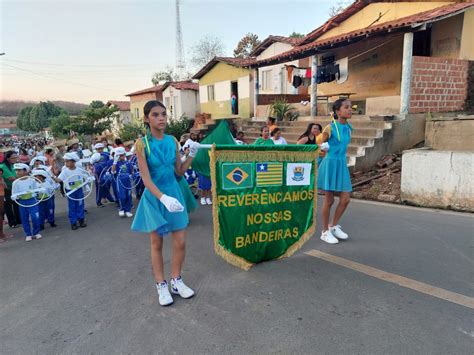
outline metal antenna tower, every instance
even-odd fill
[[[175,70],[178,77],[180,79],[184,78],[186,68],[184,52],[181,26],[179,4],[180,0],[176,0],[176,59]]]

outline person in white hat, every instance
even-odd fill
[[[84,174],[83,170],[76,167],[76,163],[80,160],[76,153],[66,153],[64,156],[65,166],[58,177],[53,179],[58,183],[62,182],[65,184],[65,188],[67,192],[77,189],[76,191],[72,193],[68,199],[68,216],[72,230],[76,230],[80,227],[82,228],[86,227],[85,219],[84,200],[83,201],[84,194],[82,188],[76,189],[83,181],[82,175]]]
[[[125,148],[121,147],[114,148],[114,158],[112,168],[112,172],[116,177],[115,181],[116,181],[117,194],[119,205],[119,211],[118,213],[121,218],[125,216],[129,218],[133,216],[131,210],[133,206],[132,199],[132,187],[131,183],[133,176],[133,167],[131,163],[126,159],[126,153]]]
[[[100,154],[103,153],[105,147],[104,144],[100,143],[96,143],[93,147],[95,151],[95,152]]]
[[[15,201],[19,201],[19,209],[26,242],[30,242],[34,239],[41,239],[42,237],[40,233],[39,210],[37,202],[37,197],[33,191],[37,191],[40,187],[37,182],[37,181],[31,178],[23,178],[28,176],[29,166],[23,163],[15,163],[14,168],[18,179],[12,184],[12,199]]]
[[[33,158],[30,163],[30,167],[32,168],[36,168],[40,165],[46,165],[47,161],[47,158],[44,156],[38,156],[34,158]]]

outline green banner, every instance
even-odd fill
[[[290,256],[297,250],[314,234],[316,223],[316,203],[317,195],[316,184],[318,147],[313,145],[254,146],[215,145],[210,154],[210,170],[212,182],[214,231],[214,244],[216,253],[232,264],[247,270],[255,263]]]

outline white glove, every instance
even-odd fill
[[[320,145],[320,149],[323,151],[326,151],[326,153],[329,149],[330,148],[328,143],[326,142],[325,142]]]
[[[160,200],[169,212],[180,212],[184,211],[184,208],[182,204],[176,199],[170,196],[163,194]]]
[[[189,156],[193,158],[196,156],[199,150],[200,146],[200,144],[195,142],[193,142],[189,144]]]

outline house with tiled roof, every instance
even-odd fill
[[[108,107],[114,107],[118,108],[118,113],[114,120],[112,125],[111,130],[113,134],[118,135],[118,133],[124,124],[128,124],[132,122],[131,120],[130,103],[129,101],[125,101],[109,100],[106,105]]]
[[[308,94],[309,80],[306,76],[309,65],[309,58],[302,58],[259,68],[258,69],[258,96],[256,97],[257,103],[255,116],[260,117],[268,115],[268,106],[278,98],[283,98],[299,110],[301,114],[310,107],[298,105],[301,101],[305,101],[309,99]],[[273,57],[291,50],[298,45],[301,39],[281,36],[270,35],[259,44],[249,55],[258,61]],[[296,82],[293,81],[294,76],[306,79]]]
[[[191,119],[195,117],[196,113],[200,113],[199,92],[199,86],[200,85],[190,80],[185,81],[167,82],[162,86],[162,91],[164,103],[168,111],[168,116],[172,119],[178,119],[182,117],[190,118]]]
[[[157,85],[148,88],[136,91],[126,95],[130,98],[130,103],[131,119],[136,122],[142,122],[143,116],[143,108],[147,101],[154,100],[163,101],[163,85]]]
[[[253,116],[253,104],[254,80],[249,67],[255,62],[254,58],[245,59],[229,57],[215,57],[196,73],[192,78],[199,80],[199,99],[201,112],[210,114],[212,119],[231,118],[249,118]]]
[[[474,1],[359,0],[304,37],[296,46],[285,52],[257,60],[252,66],[261,70],[274,65],[310,57],[312,66],[311,98],[313,115],[316,115],[316,97],[326,95],[335,99],[340,96],[349,95],[358,105],[360,111],[370,114],[388,114],[454,111],[462,110],[468,99],[468,86],[473,84],[469,68],[474,60],[474,47],[472,37],[474,30]]]

